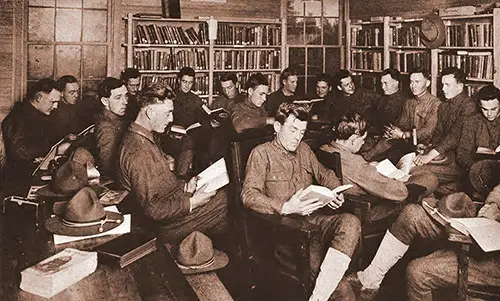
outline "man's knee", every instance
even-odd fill
[[[354,215],[345,213],[347,214],[341,214],[340,217],[340,231],[344,233],[350,237],[354,237],[358,238],[361,234],[361,223],[359,219]]]
[[[427,214],[420,204],[407,204],[403,209],[399,216],[392,226],[391,225],[390,231],[397,239],[408,245],[412,242],[411,241],[416,234],[418,226],[418,224],[422,222],[422,220],[427,218]]]
[[[420,259],[415,259],[417,260],[414,260],[409,263],[406,271],[408,284],[409,289],[412,290],[412,288],[421,289],[426,286],[425,283],[428,278],[426,275],[426,265],[424,260]]]

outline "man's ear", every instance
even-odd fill
[[[36,93],[34,98],[35,102],[39,102],[42,97],[42,96],[41,92],[38,92]]]
[[[100,97],[102,98],[100,99],[102,104],[104,105],[104,107],[108,108],[109,106],[109,99],[104,97]]]
[[[275,133],[276,133],[280,132],[282,125],[279,121],[274,121],[273,126]]]
[[[430,80],[426,80],[426,85],[427,89],[431,84],[431,81]]]
[[[250,87],[250,88],[247,89],[247,94],[249,98],[253,93],[254,91],[254,89]]]
[[[145,109],[145,113],[148,119],[152,119],[152,118],[154,114],[154,112],[152,108],[150,107],[152,106],[147,106]]]

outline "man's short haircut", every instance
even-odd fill
[[[355,113],[343,116],[337,126],[336,129],[337,138],[341,140],[346,140],[354,134],[362,136],[367,130],[367,123],[366,119],[359,114]]]
[[[125,83],[127,83],[130,78],[138,78],[140,77],[140,73],[138,69],[134,68],[127,68],[121,72],[121,80]]]
[[[98,89],[98,94],[99,98],[109,98],[111,95],[111,91],[114,89],[121,88],[119,87],[123,86],[123,82],[120,80],[116,78],[112,77],[108,77],[105,79],[99,84]]]
[[[321,73],[317,75],[315,79],[316,79],[316,83],[322,81],[327,83],[330,88],[332,84],[331,80],[332,82],[331,76],[325,73]]]
[[[276,120],[282,124],[284,124],[286,120],[289,116],[293,116],[298,119],[302,121],[309,121],[310,115],[310,106],[302,104],[288,103],[286,102],[279,105],[276,114]]]
[[[182,67],[179,72],[178,77],[181,78],[186,75],[191,77],[195,77],[195,70],[193,68],[189,67]]]
[[[74,76],[70,75],[64,75],[57,80],[57,86],[59,91],[62,92],[66,88],[66,84],[71,83],[78,83],[77,79]]]
[[[268,86],[269,84],[267,78],[261,73],[254,73],[256,74],[252,74],[248,79],[246,84],[246,88],[247,90],[251,88],[254,89],[258,86],[261,85],[263,85]]]
[[[149,85],[144,89],[144,93],[153,93],[160,96],[164,98],[167,98],[173,100],[175,97],[175,93],[172,88],[165,83],[163,82],[159,81],[153,83]],[[164,93],[160,91],[164,89]]]
[[[297,70],[295,67],[291,66],[289,66],[282,71],[280,75],[280,84],[284,83],[283,82],[283,80],[287,80],[289,76],[297,76],[298,74]]]
[[[168,98],[168,100],[172,100],[172,98],[166,97],[162,96],[164,95],[159,95],[151,91],[143,91],[145,92],[140,92],[138,93],[137,102],[139,106],[139,108],[143,108],[154,104],[163,104]]]
[[[231,81],[235,84],[238,82],[237,78],[235,73],[231,73],[227,72],[229,73],[224,73],[220,75],[219,80],[220,82]]]
[[[456,67],[447,67],[442,70],[441,77],[442,77],[446,75],[453,75],[457,82],[458,83],[460,83],[465,84],[466,78],[464,71]]]
[[[341,86],[341,80],[343,79],[351,76],[349,71],[344,69],[340,69],[335,75],[333,81],[334,87]]]
[[[483,87],[477,92],[476,97],[479,103],[481,101],[487,101],[496,99],[500,101],[500,90],[492,84]]]
[[[425,79],[429,80],[429,81],[431,80],[431,76],[430,71],[424,68],[414,68],[410,73],[410,75],[416,73],[421,73]]]
[[[28,99],[35,99],[35,98],[39,92],[43,92],[49,94],[52,90],[56,89],[57,90],[58,89],[56,81],[55,81],[51,78],[45,78],[38,80],[31,88],[29,93],[28,94]]]
[[[399,82],[401,81],[401,75],[400,71],[394,68],[388,68],[384,70],[383,70],[381,74],[381,77],[386,75],[390,75],[392,79],[393,79]]]

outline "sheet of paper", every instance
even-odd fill
[[[203,171],[198,175],[199,179],[198,180],[196,189],[198,189],[207,183],[209,184],[205,190],[207,192],[214,191],[228,184],[229,182],[229,177],[227,172],[226,161],[222,158],[216,162]]]
[[[459,227],[463,226],[462,229],[465,228],[481,248],[483,251],[488,252],[500,250],[500,240],[499,236],[500,232],[500,223],[490,219],[484,218],[454,218],[450,222],[451,226],[462,232]],[[457,223],[461,224],[457,228]]]
[[[88,236],[67,236],[54,234],[54,244],[57,245],[70,242],[81,240],[103,236],[108,235],[114,235],[121,234],[130,233],[131,229],[131,214],[125,214],[122,224],[115,228],[111,230],[106,232]],[[110,206],[105,208],[106,211],[118,212],[117,206]]]

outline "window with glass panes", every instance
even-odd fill
[[[107,75],[108,55],[110,44],[108,5],[108,0],[28,0],[27,66],[27,76],[28,86],[41,78],[48,77],[56,79],[64,75],[72,75],[79,79],[82,95],[95,90],[97,86]]]
[[[342,23],[343,0],[287,0],[287,36],[288,58],[288,65],[298,67],[300,72],[298,85],[296,93],[300,94],[309,92],[314,90],[315,85],[315,76],[320,73],[324,72],[332,75],[342,67],[342,26],[338,26]]]

